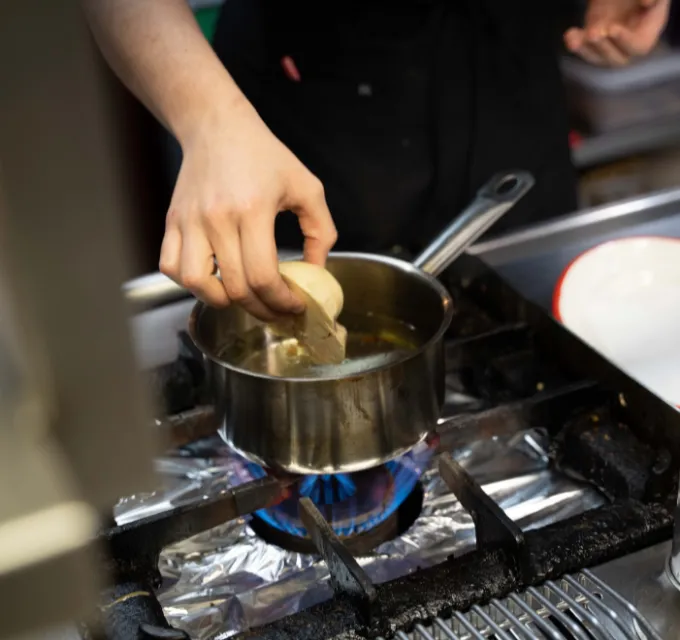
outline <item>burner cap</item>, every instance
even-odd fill
[[[418,481],[406,498],[392,514],[373,527],[363,532],[340,538],[343,543],[354,556],[366,555],[383,543],[393,539],[406,532],[413,524],[421,513],[424,497],[424,490]],[[251,518],[249,524],[252,530],[262,539],[266,542],[277,546],[288,551],[312,555],[319,554],[310,537],[290,533],[272,525],[255,513]]]
[[[298,515],[298,500],[303,497],[310,498],[339,537],[348,539],[372,530],[395,514],[417,485],[420,477],[429,464],[437,444],[422,442],[402,457],[375,468],[349,474],[331,474],[302,476],[294,488],[290,498],[273,507],[256,512],[257,518],[271,527],[300,538],[306,538],[306,531]],[[232,473],[234,485],[266,477],[268,471],[257,465],[239,458]]]

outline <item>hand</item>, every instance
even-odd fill
[[[326,203],[322,184],[269,130],[246,99],[237,109],[227,109],[213,118],[208,113],[189,142],[183,141],[184,158],[166,220],[166,229],[161,251],[160,270],[208,304],[221,308],[235,302],[261,320],[270,321],[282,315],[299,313],[305,309],[303,303],[294,296],[279,274],[274,232],[275,217],[280,211],[291,210],[297,215],[304,237],[304,259],[323,266],[328,253],[336,241],[336,230]],[[221,281],[214,275],[215,261],[220,271]]]
[[[624,66],[633,58],[646,55],[655,47],[667,21],[671,0],[590,0],[586,14],[584,29],[572,28],[566,32],[564,38],[567,48],[592,64],[614,66]]]

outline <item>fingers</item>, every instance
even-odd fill
[[[178,282],[189,290],[199,299],[212,306],[219,307],[226,307],[229,303],[229,298],[222,283],[214,274],[214,256],[213,249],[202,228],[198,226],[193,226],[184,230],[182,237],[182,243],[179,274]]]
[[[646,55],[652,47],[648,43],[639,39],[634,32],[622,25],[614,25],[610,31],[610,38],[622,52],[630,58],[640,56]]]
[[[183,182],[181,172],[167,219],[160,261],[160,270],[206,303],[218,307],[234,303],[241,306],[252,315],[268,323],[282,316],[304,312],[304,303],[295,296],[280,275],[277,249],[275,241],[275,219],[280,209],[291,209],[298,215],[305,238],[305,259],[323,265],[337,235],[320,182],[300,164],[298,160],[277,142],[274,149],[281,157],[272,165],[269,178],[254,184],[248,182],[252,172],[246,172],[246,177],[236,176],[233,188],[216,189],[217,178],[207,182],[208,192],[195,191],[196,177]],[[185,172],[192,173],[194,166],[187,163]],[[221,274],[219,278],[214,274],[215,261]],[[197,171],[200,180],[205,171]]]
[[[600,29],[592,29],[588,31],[574,28],[565,33],[564,40],[567,48],[578,55],[590,64],[601,66],[611,66],[616,67],[623,66],[629,63],[631,55],[623,49],[609,36],[602,37]]]
[[[266,213],[261,214],[257,213],[245,218],[240,228],[240,236],[243,265],[249,287],[264,305],[275,314],[296,314],[304,311],[304,304],[293,294],[280,275],[278,267],[278,258],[274,232],[274,216]]]
[[[585,17],[584,31],[585,43],[592,43],[605,39],[608,34],[608,30],[610,26],[621,19],[623,15],[627,15],[630,11],[630,7],[625,6],[618,0],[592,0],[588,2],[588,7]]]
[[[275,320],[283,314],[299,313],[304,310],[304,304],[294,296],[279,274],[273,223],[266,224],[267,219],[273,220],[273,214],[255,215],[246,218],[241,232],[227,216],[204,216],[204,225],[193,224],[187,225],[181,230],[179,226],[168,225],[161,250],[160,271],[187,289],[200,300],[214,307],[226,307],[232,302],[240,305],[253,316],[265,322]],[[214,273],[216,260],[220,273],[219,280]]]
[[[181,232],[177,226],[168,224],[166,227],[166,231],[162,242],[159,263],[159,270],[164,274],[179,284],[180,272],[180,264],[182,241]]]
[[[585,30],[576,28],[572,28],[567,31],[564,36],[564,41],[567,48],[590,64],[599,65],[605,64],[604,60],[588,41]]]
[[[211,234],[212,239],[211,243],[214,249],[223,287],[230,301],[240,305],[253,316],[265,322],[269,322],[277,318],[278,314],[270,309],[258,298],[249,285],[242,257],[239,233],[237,229],[230,229],[231,232],[225,232],[218,227]]]
[[[571,28],[565,32],[564,37],[565,45],[569,51],[576,53],[583,46],[585,39],[585,33],[583,29],[575,28]]]
[[[594,65],[599,66],[606,66],[607,62],[594,46],[590,44],[584,44],[577,52],[579,56],[583,58],[587,62]]]
[[[620,3],[604,0],[597,1],[591,0],[585,21],[585,29],[571,29],[565,33],[565,43],[569,49],[591,63],[612,66],[621,66],[627,64],[634,58],[647,55],[657,43],[667,21],[669,9],[669,0],[636,0],[636,2]]]
[[[166,230],[162,243],[159,264],[160,271],[171,279],[187,289],[199,299],[213,306],[222,307],[229,305],[229,299],[221,283],[214,275],[214,260],[212,248],[201,228],[197,226],[188,228],[183,231],[176,219],[176,213],[171,209],[167,217]]]
[[[617,67],[624,66],[629,63],[631,56],[625,53],[609,38],[605,38],[589,45],[594,53],[604,62],[599,63]]]
[[[274,232],[274,220],[278,211],[261,203],[239,219],[238,247],[234,239],[222,239],[220,246],[229,247],[220,250],[218,260],[225,287],[231,299],[241,304],[253,315],[265,321],[271,320],[281,315],[302,313],[305,305],[293,294],[280,275],[278,265],[278,256]],[[298,216],[301,229],[305,237],[304,260],[324,266],[328,253],[337,240],[337,232],[327,205],[321,183],[314,176],[297,174],[294,184],[300,189],[286,200],[292,203],[289,208]],[[240,264],[235,260],[240,248]],[[232,258],[221,258],[229,252]],[[223,268],[222,263],[224,259],[228,260]]]
[[[306,189],[304,193],[291,208],[298,218],[300,226],[304,236],[304,260],[324,267],[328,254],[337,240],[337,231],[326,202],[325,195],[322,184],[317,178],[312,178],[310,184]]]

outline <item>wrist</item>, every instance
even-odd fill
[[[254,112],[253,107],[229,75],[222,72],[224,82],[215,83],[209,82],[203,87],[194,85],[191,89],[192,98],[180,107],[171,124],[172,131],[184,151],[202,139],[213,137],[215,129],[233,125]]]

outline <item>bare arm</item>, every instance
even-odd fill
[[[110,65],[124,83],[171,132],[184,146],[189,138],[195,135],[197,127],[209,127],[216,110],[248,108],[248,103],[236,84],[222,65],[201,32],[186,0],[83,0],[89,23],[99,46]]]
[[[300,312],[304,307],[280,277],[274,233],[274,219],[281,209],[296,212],[305,241],[305,259],[322,265],[337,236],[320,181],[271,133],[220,62],[199,29],[185,0],[83,0],[94,36],[113,70],[180,142],[184,157],[166,220],[166,228],[160,259],[161,271],[205,301],[217,307],[237,303],[262,320],[270,320],[284,314]],[[220,268],[221,280],[213,276],[214,260]]]

